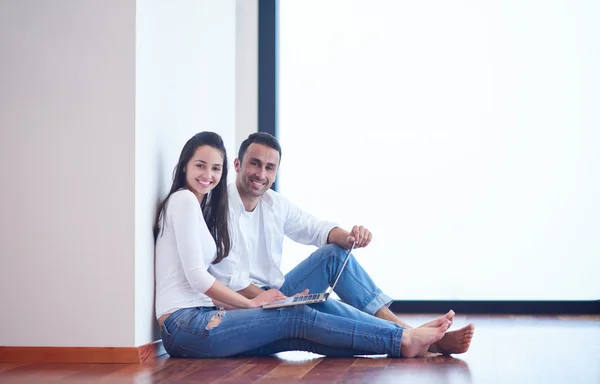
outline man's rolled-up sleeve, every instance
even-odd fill
[[[281,196],[280,202],[284,205],[286,214],[284,232],[290,239],[305,245],[313,245],[319,247],[326,245],[330,231],[334,228],[339,226],[337,223],[318,219],[314,216],[302,210]]]

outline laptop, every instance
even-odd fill
[[[354,242],[348,251],[344,261],[341,267],[333,284],[329,287],[322,293],[288,297],[286,299],[273,302],[269,304],[263,305],[262,308],[278,308],[287,306],[291,306],[305,304],[311,304],[325,302],[333,291],[350,257],[352,251],[354,247]]]

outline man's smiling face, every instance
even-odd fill
[[[245,197],[254,198],[262,196],[271,186],[275,180],[280,159],[278,151],[268,146],[257,143],[251,143],[248,147],[242,159],[236,159],[234,163],[237,174],[236,179],[236,183],[241,197]]]

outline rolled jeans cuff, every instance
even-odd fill
[[[380,291],[379,291],[373,299],[364,307],[363,312],[373,315],[380,309],[384,306],[389,307],[393,301],[393,299],[387,295]]]

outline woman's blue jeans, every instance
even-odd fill
[[[214,308],[194,308],[182,309],[170,315],[160,329],[165,349],[172,357],[218,357],[238,355],[261,356],[292,350],[302,350],[329,356],[343,357],[356,355],[385,354],[392,356],[400,356],[400,346],[403,329],[395,324],[372,316],[380,307],[391,304],[391,299],[379,289],[355,258],[351,256],[334,290],[344,302],[331,299],[323,303],[306,306],[286,307],[278,309],[254,309],[225,311],[221,312]],[[337,245],[326,245],[316,251],[286,275],[286,279],[280,291],[289,296],[308,288],[312,294],[323,292],[335,279],[347,252]],[[222,313],[221,323],[210,329],[206,329],[210,320]]]
[[[165,349],[173,357],[213,358],[240,355],[262,356],[290,350],[301,350],[329,356],[346,357],[355,355],[386,354],[395,357],[401,357],[401,342],[403,329],[395,324],[372,317],[373,321],[368,323],[324,313],[305,305],[272,309],[243,309],[226,311],[211,307],[202,307],[181,309],[170,315],[161,327],[161,335]]]

